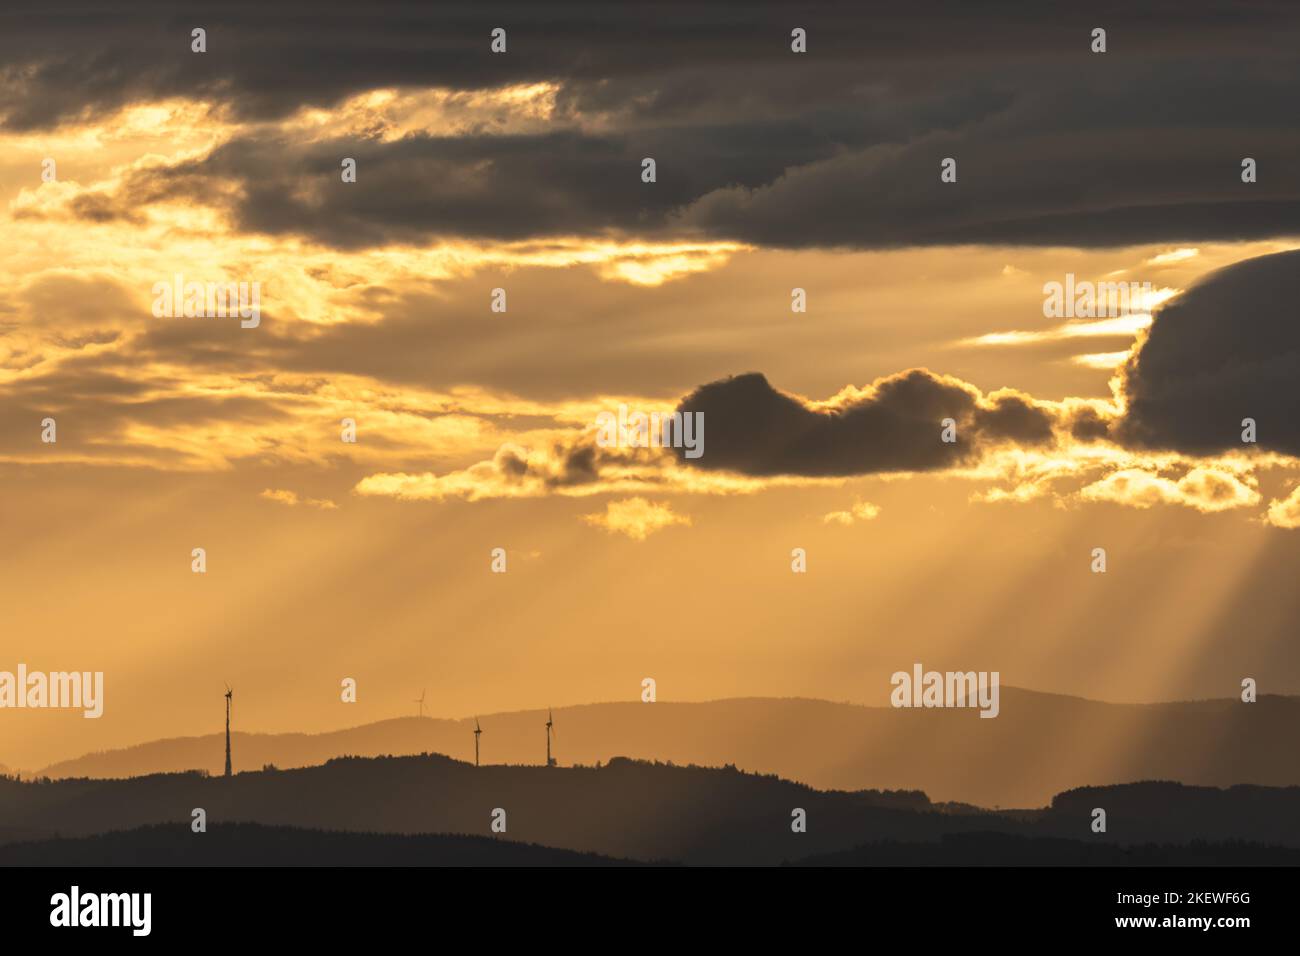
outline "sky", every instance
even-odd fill
[[[1017,4],[819,5],[395,4],[382,13],[343,3],[133,5],[130,14],[59,2],[0,24],[0,529],[0,669],[104,671],[104,717],[54,710],[0,711],[0,764],[30,769],[84,752],[219,729],[229,682],[241,730],[324,731],[423,710],[440,716],[638,698],[648,676],[662,701],[795,694],[886,707],[895,670],[999,670],[1003,684],[1119,702],[1236,696],[1248,676],[1266,693],[1300,693],[1294,574],[1300,552],[1300,133],[1294,125],[1300,10],[1263,3],[1025,8]],[[620,409],[704,415],[704,454],[601,444],[597,422]],[[159,287],[179,282],[258,284],[260,317],[158,315]],[[1047,315],[1048,286],[1073,282],[1140,284],[1120,315]]]

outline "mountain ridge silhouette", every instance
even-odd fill
[[[1018,859],[1120,859],[1122,854],[1090,850],[1094,846],[1210,845],[1199,857],[1250,863],[1277,862],[1280,850],[1300,850],[1300,787],[1276,788],[1241,785],[1220,789],[1156,781],[1072,790],[1036,810],[991,810],[932,802],[921,792],[819,790],[773,775],[747,773],[732,767],[680,766],[619,758],[601,766],[475,765],[436,753],[416,756],[337,758],[317,767],[247,771],[228,777],[192,772],[122,779],[0,780],[0,846],[63,838],[83,838],[163,824],[182,836],[167,839],[174,850],[178,839],[218,842],[220,830],[192,833],[193,809],[202,808],[207,826],[243,823],[340,833],[439,834],[507,840],[618,859],[712,865],[772,865],[884,844],[931,845],[950,835],[1000,834],[1035,841],[1064,840],[1070,845],[1010,844],[988,837],[958,858],[993,866],[1007,853]],[[1092,831],[1094,807],[1107,809],[1107,831]],[[326,853],[303,837],[297,853]],[[499,814],[507,827],[503,833],[492,828]],[[918,848],[918,861],[935,855]]]
[[[603,762],[617,756],[708,766],[732,765],[759,773],[774,773],[823,789],[923,790],[934,800],[987,806],[1044,806],[1055,794],[1083,786],[1163,779],[1213,787],[1245,783],[1273,786],[1300,784],[1300,763],[1288,745],[1300,723],[1300,698],[1267,695],[1250,705],[1231,699],[1144,704],[1114,704],[1003,687],[1000,717],[985,721],[972,709],[896,709],[802,698],[737,698],[700,702],[620,702],[555,708],[557,756],[562,764]],[[235,768],[313,766],[335,757],[436,752],[473,760],[473,718],[397,717],[321,733],[258,734],[237,730],[232,734]],[[37,775],[111,778],[196,769],[219,774],[225,757],[222,732],[202,736],[168,738],[54,763]],[[481,715],[483,763],[541,763],[544,759],[544,708]]]

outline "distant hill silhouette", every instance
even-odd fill
[[[1045,818],[1055,821],[1086,818],[1096,806],[1107,810],[1107,836],[1121,842],[1185,842],[1190,834],[1209,841],[1245,839],[1300,848],[1300,788],[1266,788],[1240,784],[1226,789],[1185,787],[1176,783],[1161,781],[1114,787],[1084,787],[1055,796]]]
[[[507,839],[620,858],[708,864],[772,864],[884,842],[923,843],[962,833],[998,833],[1032,839],[1064,839],[1092,845],[1250,841],[1268,846],[1300,848],[1300,788],[1235,787],[1221,791],[1159,782],[1074,790],[1039,810],[990,811],[954,804],[933,804],[919,792],[819,791],[779,777],[744,773],[733,768],[682,767],[619,759],[601,767],[475,766],[436,754],[415,757],[341,758],[319,767],[242,773],[229,778],[186,773],[117,780],[0,781],[0,842],[78,836],[166,823],[189,835],[192,808],[203,807],[209,823],[255,822],[269,826],[411,834],[454,833],[488,837],[494,808],[507,812]],[[1090,829],[1092,807],[1107,809],[1108,833],[1095,835]],[[985,844],[989,855],[969,861],[996,864],[1005,844]],[[807,832],[791,832],[792,810],[806,811]]]
[[[706,766],[732,764],[749,771],[777,774],[824,789],[916,789],[942,801],[959,801],[986,806],[1043,807],[1053,794],[1083,786],[1160,779],[1215,786],[1249,783],[1272,786],[1300,785],[1300,764],[1294,742],[1300,723],[1300,698],[1266,696],[1251,705],[1233,699],[1144,705],[1110,704],[1003,687],[1000,717],[981,720],[973,710],[872,708],[814,700],[754,698],[697,703],[609,703],[556,709],[557,753],[562,764],[604,762],[617,755]],[[271,764],[284,768],[318,765],[333,757],[438,752],[473,761],[473,721],[408,717],[316,735],[233,733],[235,768],[252,769]],[[208,736],[166,739],[62,762],[39,771],[50,776],[120,777],[198,769],[219,774],[224,762],[224,734],[218,731]],[[482,715],[484,764],[540,764],[544,758],[544,710]]]
[[[0,866],[548,866],[625,865],[630,862],[500,839],[459,835],[412,835],[336,832],[287,827],[270,827],[250,822],[212,825],[204,834],[195,834],[186,827],[160,824],[78,838],[56,838],[0,846]]]
[[[1243,842],[1213,843],[1197,841],[1184,845],[1154,844],[1122,845],[1046,837],[1032,838],[1009,834],[976,832],[944,835],[937,842],[919,843],[882,842],[794,861],[796,866],[1075,866],[1300,866],[1300,848],[1269,847]]]
[[[312,830],[247,823],[213,825],[206,834],[194,834],[184,827],[159,824],[79,838],[55,838],[0,846],[0,866],[400,866],[555,866],[632,865],[639,861],[622,860],[500,839],[446,834],[381,834]],[[798,859],[786,865],[811,866],[1300,866],[1300,849],[1235,842],[1215,844],[1197,841],[1187,845],[1145,844],[1130,846],[986,832],[943,834],[936,843],[885,841]]]

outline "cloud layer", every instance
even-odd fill
[[[1289,120],[1299,74],[1300,10],[1284,3],[1253,3],[1248,26],[1230,5],[1104,4],[1083,17],[1011,4],[919,3],[888,10],[842,3],[817,9],[757,3],[738,19],[728,3],[694,3],[666,19],[654,5],[404,5],[400,16],[360,18],[348,2],[302,6],[196,5],[182,21],[162,5],[142,4],[98,21],[53,7],[40,17],[22,18],[0,41],[2,122],[11,131],[47,130],[134,103],[178,98],[210,105],[228,132],[210,152],[144,171],[117,190],[90,189],[69,199],[69,212],[88,223],[139,217],[141,204],[182,194],[219,204],[242,229],[356,249],[458,236],[506,240],[562,235],[624,235],[773,246],[883,248],[970,243],[1111,246],[1142,242],[1271,237],[1293,233],[1300,221],[1300,133]],[[442,109],[367,120],[355,104],[430,95],[481,100],[478,115]],[[354,118],[345,129],[311,127],[323,109]],[[189,33],[196,23],[208,30],[208,53],[191,53]],[[1091,29],[1103,21],[1108,31],[1108,52],[1091,53]],[[344,156],[358,160],[358,179],[344,188],[338,172]],[[790,52],[790,32],[796,25],[808,31],[808,53]],[[490,52],[490,31],[500,25],[509,33],[507,53]],[[1258,161],[1258,181],[1240,181],[1245,156]],[[957,160],[957,181],[941,183],[940,162]],[[639,178],[645,156],[657,160],[657,182]],[[529,109],[517,110],[519,90],[531,90]]]
[[[1006,390],[985,396],[966,382],[916,369],[877,381],[863,390],[851,386],[825,403],[813,405],[774,389],[762,374],[752,373],[705,385],[683,399],[678,408],[683,414],[703,414],[707,429],[707,453],[692,463],[701,468],[734,470],[753,475],[837,476],[881,472],[931,470],[962,465],[974,459],[981,448],[1002,442],[1039,446],[1052,440],[1052,414],[1023,395]],[[951,441],[944,440],[944,419],[952,419]]]
[[[1294,456],[1300,455],[1300,320],[1296,314],[1300,296],[1300,252],[1288,252],[1249,260],[1216,272],[1164,306],[1158,313],[1145,341],[1128,366],[1124,387],[1129,410],[1120,428],[1121,438],[1134,445],[1203,453],[1242,448],[1243,418],[1256,421],[1258,447]]]

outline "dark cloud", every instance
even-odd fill
[[[241,229],[298,234],[347,248],[459,235],[503,239],[606,231],[737,240],[778,247],[886,247],[972,242],[1104,246],[1144,242],[1272,237],[1300,231],[1300,135],[1291,120],[1300,76],[1300,7],[1288,3],[1094,4],[1085,12],[1016,3],[803,6],[745,3],[639,4],[401,4],[372,15],[351,4],[196,4],[182,16],[170,5],[138,4],[125,14],[61,14],[62,7],[16,20],[0,39],[0,61],[9,64],[0,105],[10,128],[45,127],[151,96],[209,97],[241,118],[274,119],[302,106],[328,106],[351,94],[383,87],[481,89],[545,80],[558,86],[556,129],[545,135],[466,135],[299,145],[262,130],[116,198],[87,193],[70,210],[90,222],[136,216],[139,204],[168,190],[202,195],[232,181],[239,186],[233,211]],[[345,154],[360,161],[359,182],[340,188],[337,163]],[[200,23],[209,30],[209,53],[189,53],[189,30]],[[509,29],[510,52],[493,56],[487,38],[495,25]],[[809,30],[809,54],[791,54],[788,33],[796,24]],[[1089,33],[1099,23],[1108,30],[1109,53],[1089,53]],[[660,179],[650,187],[639,182],[639,161],[654,156]],[[947,156],[959,161],[956,184],[939,182],[939,162]],[[1240,183],[1240,160],[1258,159],[1259,182]]]
[[[240,187],[231,207],[238,229],[271,234],[295,232],[338,247],[360,247],[454,237],[521,239],[542,235],[592,235],[615,229],[661,229],[668,212],[693,200],[725,175],[728,156],[740,167],[746,150],[734,130],[722,129],[706,141],[711,155],[690,166],[668,165],[652,186],[640,182],[641,158],[683,154],[650,135],[589,136],[570,131],[536,136],[409,137],[392,143],[353,140],[317,143],[305,148],[273,140],[242,139],[222,147],[206,159],[158,174],[195,198],[222,203],[221,185],[232,180]],[[803,148],[770,158],[766,166],[752,171],[754,185],[779,173]],[[358,160],[358,182],[345,184],[340,179],[340,160],[346,156]]]
[[[1067,412],[1064,424],[1072,438],[1078,441],[1089,442],[1107,440],[1110,436],[1113,420],[1104,415],[1091,406],[1082,406]]]
[[[821,246],[890,248],[925,245],[1006,244],[1100,247],[1153,242],[1257,239],[1300,232],[1300,132],[1243,133],[1209,146],[1206,131],[1119,132],[1097,129],[1047,136],[1021,128],[1003,138],[991,130],[936,134],[916,143],[875,147],[792,170],[775,183],[757,190],[729,187],[706,196],[681,213],[679,224],[688,233],[736,239],[761,245],[795,247]],[[1265,157],[1277,176],[1267,185],[1241,183],[1240,162],[1244,156]],[[940,162],[949,157],[957,159],[958,183],[939,185]]]
[[[918,368],[877,381],[870,390],[820,408],[773,388],[762,374],[751,373],[704,385],[685,398],[677,409],[684,413],[704,413],[705,454],[697,459],[681,459],[698,467],[730,470],[752,475],[838,476],[881,472],[934,470],[972,462],[986,445],[1002,442],[1036,445],[1052,441],[1052,415],[1025,398],[1006,392],[985,398],[971,385]],[[956,442],[942,441],[943,420],[949,418],[956,422]]]
[[[757,190],[727,186],[704,196],[680,212],[678,224],[685,229],[773,246],[891,247],[940,244],[989,243],[1101,246],[1207,238],[1240,239],[1294,234],[1300,227],[1300,139],[1286,106],[1300,86],[1300,60],[1254,62],[1220,59],[1208,43],[1205,56],[1147,62],[1082,54],[1049,66],[1031,58],[980,66],[965,80],[969,88],[1008,95],[1006,107],[906,138],[887,138],[796,167]],[[1250,185],[1241,182],[1241,161],[1249,156],[1271,172]],[[956,159],[957,181],[940,183],[940,164],[946,158]]]
[[[574,105],[623,107],[634,98],[641,112],[669,112],[710,95],[710,84],[734,101],[783,89],[798,93],[813,64],[854,64],[864,79],[929,59],[960,74],[969,60],[1012,57],[1050,59],[1077,49],[1092,27],[1105,22],[1117,53],[1147,57],[1201,50],[1209,41],[1220,54],[1294,52],[1295,10],[1284,0],[1253,2],[1247,11],[1229,0],[1191,5],[1169,0],[1140,4],[1103,0],[1078,11],[1006,0],[973,6],[963,0],[928,0],[900,5],[764,3],[760,0],[671,3],[534,2],[388,3],[375,9],[346,0],[291,0],[275,4],[245,0],[144,0],[108,8],[78,0],[53,0],[8,21],[0,37],[0,60],[8,71],[0,101],[9,128],[42,128],[145,97],[204,96],[228,105],[240,116],[273,119],[303,105],[328,106],[353,93],[382,87],[478,89],[541,79],[564,83]],[[794,25],[808,29],[810,53],[796,65],[791,58],[788,35]],[[498,25],[509,30],[509,53],[489,53],[489,32]],[[189,32],[198,25],[208,31],[208,53],[191,53]],[[689,87],[673,80],[688,70],[708,71]],[[624,78],[643,78],[636,90],[617,85]]]
[[[1126,369],[1127,416],[1120,422],[1119,437],[1124,442],[1145,447],[1170,448],[1191,453],[1208,453],[1241,448],[1242,419],[1253,418],[1258,424],[1258,447],[1300,456],[1300,319],[1296,318],[1300,294],[1300,250],[1249,259],[1211,274],[1158,311],[1147,339]]]
[[[1008,392],[991,395],[987,407],[977,407],[974,411],[974,420],[978,433],[985,438],[995,440],[1005,440],[1025,445],[1039,445],[1049,443],[1053,440],[1053,417],[1026,397]]]
[[[179,194],[229,206],[238,229],[270,234],[294,233],[345,249],[454,236],[503,239],[612,233],[741,241],[776,247],[828,246],[870,248],[972,243],[1009,243],[1102,246],[1147,242],[1271,237],[1300,231],[1300,133],[1284,119],[1300,79],[1300,68],[1278,77],[1272,65],[1239,64],[1228,80],[1202,77],[1186,64],[1157,74],[1144,65],[1093,74],[1008,67],[1008,75],[977,75],[955,91],[900,94],[890,110],[881,101],[896,94],[892,85],[848,103],[837,89],[807,113],[660,125],[625,125],[596,134],[570,129],[527,135],[410,136],[391,142],[359,138],[299,145],[263,132],[234,140],[201,160],[136,174],[114,204],[98,193],[79,197],[72,213],[93,220],[135,217],[141,204]],[[358,182],[342,184],[338,166],[345,155],[358,160]],[[1260,164],[1257,183],[1241,183],[1241,160],[1248,155]],[[957,161],[957,182],[940,182],[940,162],[949,156]],[[641,183],[642,158],[656,158],[657,182]]]
[[[901,97],[885,90],[856,90],[847,97],[833,88],[826,104],[804,114],[767,110],[762,116],[696,117],[679,125],[623,125],[600,134],[567,127],[543,134],[507,135],[472,132],[450,135],[411,134],[392,141],[363,136],[306,143],[280,137],[264,128],[226,143],[203,158],[167,167],[138,170],[112,198],[98,191],[79,194],[70,204],[69,214],[93,222],[137,217],[140,207],[156,201],[183,198],[227,207],[238,229],[268,234],[295,233],[341,248],[424,242],[433,238],[466,237],[515,240],[550,235],[596,235],[614,232],[669,235],[683,232],[681,211],[718,188],[758,189],[779,179],[786,171],[876,143],[922,134],[931,129],[989,116],[1008,105],[1006,94],[983,91],[946,94],[924,91]],[[357,160],[357,182],[343,184],[339,165],[344,156]],[[657,176],[653,185],[641,182],[642,159],[656,158]]]

